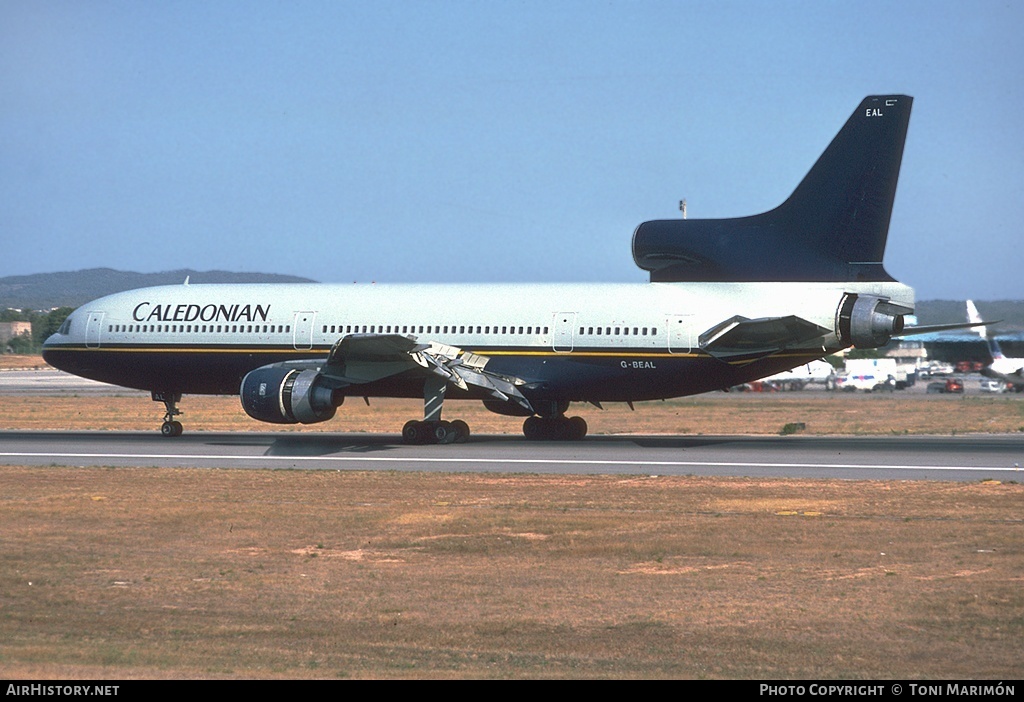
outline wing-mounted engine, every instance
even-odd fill
[[[887,345],[893,337],[902,335],[904,331],[904,315],[913,313],[913,309],[894,303],[887,299],[875,296],[853,294],[846,294],[837,311],[837,331],[840,338],[844,343],[859,348],[876,348]]]
[[[307,424],[322,422],[331,419],[344,398],[337,393],[329,380],[317,370],[273,365],[259,368],[247,374],[242,381],[240,397],[242,405],[247,414],[255,419],[269,423],[288,424],[302,423]]]

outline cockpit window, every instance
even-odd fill
[[[72,320],[69,316],[62,324],[59,329],[57,333],[62,335],[66,335],[70,334],[71,324]]]

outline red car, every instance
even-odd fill
[[[944,382],[935,382],[928,384],[926,392],[929,394],[962,393],[964,392],[963,382],[958,379],[949,379]]]

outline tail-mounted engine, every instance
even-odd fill
[[[335,415],[337,406],[343,398],[336,398],[332,389],[323,383],[323,376],[315,370],[304,370],[275,366],[266,366],[250,372],[243,379],[240,392],[242,406],[248,415],[255,419],[270,423],[291,424],[298,423],[309,424],[329,420]]]
[[[837,312],[837,330],[842,341],[857,348],[876,348],[887,345],[892,337],[900,334],[904,328],[904,314],[913,313],[912,309],[892,302],[887,299],[869,295],[846,294]]]

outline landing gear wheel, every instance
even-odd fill
[[[583,418],[577,416],[570,418],[565,422],[566,436],[566,440],[575,441],[580,441],[586,436],[588,428],[587,424]]]
[[[411,420],[404,425],[402,432],[403,443],[410,445],[414,445],[424,443],[425,433],[422,421]]]
[[[181,423],[177,421],[165,421],[161,427],[161,434],[166,437],[175,437],[180,436],[183,432],[183,427]]]
[[[466,443],[470,436],[470,429],[467,423],[461,420],[455,420],[451,423],[451,427],[455,434],[454,443]]]
[[[531,416],[524,421],[523,428],[523,434],[527,440],[540,440],[547,438],[545,434],[546,425],[545,420],[537,416]]]
[[[523,432],[526,439],[536,440],[578,441],[583,439],[587,433],[587,425],[584,419],[577,417],[567,418],[563,416],[549,417],[532,416],[526,419],[523,425]]]
[[[437,444],[446,444],[453,443],[456,438],[456,433],[452,428],[450,423],[446,421],[442,421],[435,424],[433,431],[433,435]]]
[[[410,445],[437,444],[464,443],[468,440],[470,433],[469,427],[464,421],[456,420],[452,422],[427,420],[411,420],[404,425],[402,432],[403,443]]]

